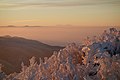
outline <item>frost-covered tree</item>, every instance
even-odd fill
[[[22,61],[21,66],[22,68],[20,73],[12,73],[6,77],[4,77],[5,80],[120,80],[120,40],[120,35],[118,31],[114,28],[111,28],[109,32],[105,31],[103,33],[100,37],[94,37],[94,39],[90,39],[88,36],[87,39],[85,41],[84,45],[78,45],[74,43],[69,44],[63,49],[62,49],[58,52],[54,52],[52,56],[48,58],[46,57],[42,60],[40,57],[40,62],[38,65],[35,59],[35,57],[33,57],[29,60],[30,64],[27,68]],[[3,78],[1,78],[1,66],[0,68],[0,79],[2,80]]]

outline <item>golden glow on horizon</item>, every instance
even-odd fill
[[[49,26],[56,25],[64,25],[68,24],[72,25],[89,26],[105,26],[107,25],[120,26],[120,1],[118,0],[103,0],[99,1],[91,0],[81,1],[83,0],[64,0],[66,1],[60,0],[62,1],[54,0],[45,0],[47,1],[42,0],[38,1],[38,0],[35,1],[31,0],[21,1],[13,0],[11,3],[10,0],[1,0],[0,7],[0,25],[14,25],[18,26],[31,25],[45,25]],[[40,4],[35,4],[35,3],[39,3]],[[109,1],[110,1],[112,2],[110,3]]]

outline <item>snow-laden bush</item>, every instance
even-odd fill
[[[30,61],[30,65],[28,67],[24,65],[23,61],[21,64],[22,68],[20,73],[12,73],[9,75],[3,77],[5,78],[1,78],[1,74],[2,70],[0,73],[0,77],[1,79],[10,80],[120,80],[120,40],[120,32],[118,31],[114,28],[110,28],[110,32],[104,31],[104,33],[99,37],[94,36],[92,39],[88,38],[84,41],[83,45],[81,45],[73,43],[70,44],[63,49],[58,52],[54,52],[52,56],[48,58],[46,56],[43,61],[40,57],[40,62],[38,65],[35,59],[35,57],[33,57],[28,61]]]

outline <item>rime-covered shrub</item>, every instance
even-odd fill
[[[78,45],[74,43],[72,43],[68,45],[63,49],[58,52],[54,52],[52,56],[48,58],[46,56],[43,61],[40,57],[40,62],[38,65],[35,59],[35,57],[33,57],[29,60],[30,64],[29,66],[24,65],[23,61],[21,64],[22,68],[20,73],[12,73],[9,75],[4,77],[5,80],[120,80],[120,40],[120,32],[115,29],[116,28],[112,28],[111,27],[110,32],[104,31],[104,33],[99,37],[94,36],[94,38],[93,39],[87,38],[86,41],[84,41],[83,45]],[[1,76],[1,72],[0,75],[0,77],[2,80]]]

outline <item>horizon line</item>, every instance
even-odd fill
[[[99,26],[101,25],[97,26],[99,25],[92,25],[94,26],[89,25],[91,26],[79,25],[0,25],[0,27],[120,27],[120,25],[107,25]]]

